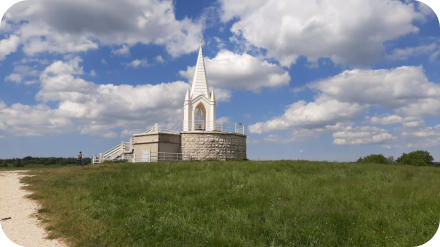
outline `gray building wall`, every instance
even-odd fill
[[[136,158],[136,162],[140,162],[143,150],[148,150],[151,154],[151,161],[157,161],[157,153],[161,152],[174,153],[181,153],[180,143],[181,141],[180,134],[174,133],[165,133],[157,132],[154,133],[137,134],[133,136],[133,153]]]

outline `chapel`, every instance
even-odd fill
[[[105,161],[124,160],[131,162],[147,162],[170,161],[193,160],[244,160],[247,158],[246,153],[246,138],[244,125],[240,123],[216,123],[216,102],[214,90],[209,88],[207,73],[203,53],[202,45],[200,45],[191,88],[187,90],[183,104],[183,126],[181,130],[177,131],[172,131],[161,129],[160,125],[156,124],[145,132],[134,134],[128,142],[123,142],[109,150],[93,157],[93,163],[101,163]]]

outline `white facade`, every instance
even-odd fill
[[[198,57],[191,89],[191,91],[187,90],[184,103],[184,110],[183,131],[214,131],[216,127],[215,120],[216,122],[216,103],[213,89],[210,93],[209,90],[208,83],[203,55],[202,46],[200,46]]]

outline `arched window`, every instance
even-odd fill
[[[194,122],[194,130],[205,130],[206,128],[206,110],[203,104],[201,103],[199,103],[195,109]]]

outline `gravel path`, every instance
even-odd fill
[[[44,229],[40,224],[37,218],[38,204],[32,200],[25,197],[31,193],[21,188],[24,184],[20,183],[20,178],[24,176],[22,172],[14,171],[6,171],[4,172],[0,172],[0,223],[6,236],[11,240],[17,244],[26,247],[38,247],[43,246],[52,247],[67,246],[60,241],[46,239],[47,234]],[[11,218],[9,219],[1,220],[5,218]]]

